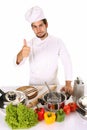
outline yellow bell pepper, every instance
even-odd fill
[[[47,124],[51,124],[55,122],[56,118],[56,116],[54,112],[50,112],[48,111],[44,113],[44,119],[46,123]]]

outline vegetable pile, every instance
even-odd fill
[[[34,109],[32,108],[28,108],[24,105],[21,102],[19,105],[15,106],[11,104],[9,104],[6,108],[6,113],[5,120],[10,127],[14,129],[18,129],[29,128],[36,125],[38,122],[44,120],[46,124],[51,124],[55,122],[55,121],[60,122],[64,121],[66,115],[68,115],[72,112],[75,112],[77,107],[76,103],[75,102],[71,102],[67,104],[62,108],[56,111],[57,112],[45,111],[46,110],[42,107],[38,107]]]
[[[36,125],[38,122],[38,117],[36,113],[32,108],[28,108],[24,105],[20,103],[18,106],[14,106],[11,104],[9,104],[6,108],[6,115],[5,120],[10,127],[14,129],[25,128],[29,128]]]

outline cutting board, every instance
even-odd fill
[[[30,86],[23,86],[16,89],[16,90],[24,92],[26,96],[27,96],[29,100],[35,98],[38,94],[38,89],[36,87]]]

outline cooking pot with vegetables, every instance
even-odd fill
[[[52,92],[50,96],[50,93],[45,94],[43,98],[41,100],[39,97],[38,102],[41,103],[43,105],[44,105],[45,108],[50,111],[55,111],[59,110],[59,109],[64,107],[66,100],[69,99],[70,95],[69,93],[59,92]]]
[[[6,92],[6,93],[0,89],[0,95],[1,93],[0,100],[0,108],[5,108],[8,104],[13,103],[11,104],[16,105],[20,103],[25,103],[26,99],[27,99],[24,93],[20,91],[16,91],[16,90]]]

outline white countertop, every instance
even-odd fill
[[[35,126],[31,128],[28,129],[31,130],[39,130],[37,129],[44,130],[59,130],[57,129],[62,130],[87,130],[87,120],[85,120],[82,118],[80,116],[77,112],[73,112],[68,115],[66,115],[65,120],[62,122],[56,122],[52,124],[48,125],[44,122],[46,121],[42,121],[40,122]],[[0,111],[0,129],[9,130],[11,130],[11,128],[9,128],[9,127],[5,121],[5,114],[2,110],[1,108]],[[85,91],[86,96],[87,94],[87,90],[86,92],[87,88]],[[25,130],[29,130],[27,129],[22,129]],[[7,88],[6,90],[8,90]],[[69,103],[69,100],[68,101]]]

